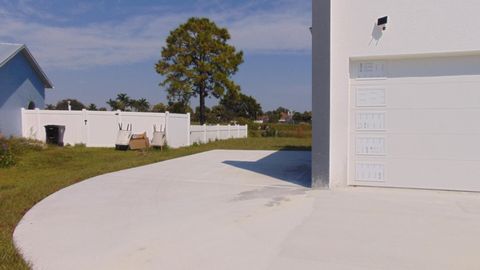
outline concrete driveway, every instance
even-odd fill
[[[56,193],[41,202],[28,212],[13,234],[16,244],[35,269],[116,269],[330,269],[369,269],[480,269],[480,195],[475,193],[353,188],[333,191],[309,190],[303,186],[309,178],[310,152],[232,151],[212,151],[209,152],[92,178]]]

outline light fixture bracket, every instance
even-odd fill
[[[386,26],[388,22],[388,16],[386,16],[379,18],[377,21],[377,26],[381,27],[384,30],[386,30]]]

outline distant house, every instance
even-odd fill
[[[259,124],[263,124],[268,123],[269,119],[270,120],[267,115],[263,115],[256,118],[258,119],[254,121],[254,123]]]
[[[45,88],[53,88],[52,84],[40,67],[26,46],[21,44],[12,44],[0,43],[0,133],[5,136],[21,136],[21,108],[27,108],[31,109],[38,108],[43,108],[45,105]]]
[[[265,115],[258,117],[257,120],[254,121],[254,123],[261,124],[268,123],[270,119],[269,118],[267,115]]]
[[[287,112],[282,112],[280,116],[280,118],[278,122],[281,123],[293,123],[293,112],[289,111]]]

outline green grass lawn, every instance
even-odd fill
[[[18,163],[14,168],[0,169],[0,269],[4,270],[23,269],[29,269],[28,265],[24,262],[13,245],[12,236],[15,227],[25,213],[38,202],[49,195],[63,188],[83,180],[97,175],[193,154],[216,149],[274,150],[310,150],[311,138],[250,138],[225,141],[220,141],[207,144],[178,149],[171,149],[163,151],[153,150],[144,153],[130,151],[126,152],[116,151],[112,149],[76,147],[63,148],[51,147],[41,150],[25,150],[19,157]]]

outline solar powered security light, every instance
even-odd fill
[[[386,26],[388,22],[388,16],[384,16],[386,17],[382,17],[377,20],[377,26],[382,27],[383,30],[386,30]]]

